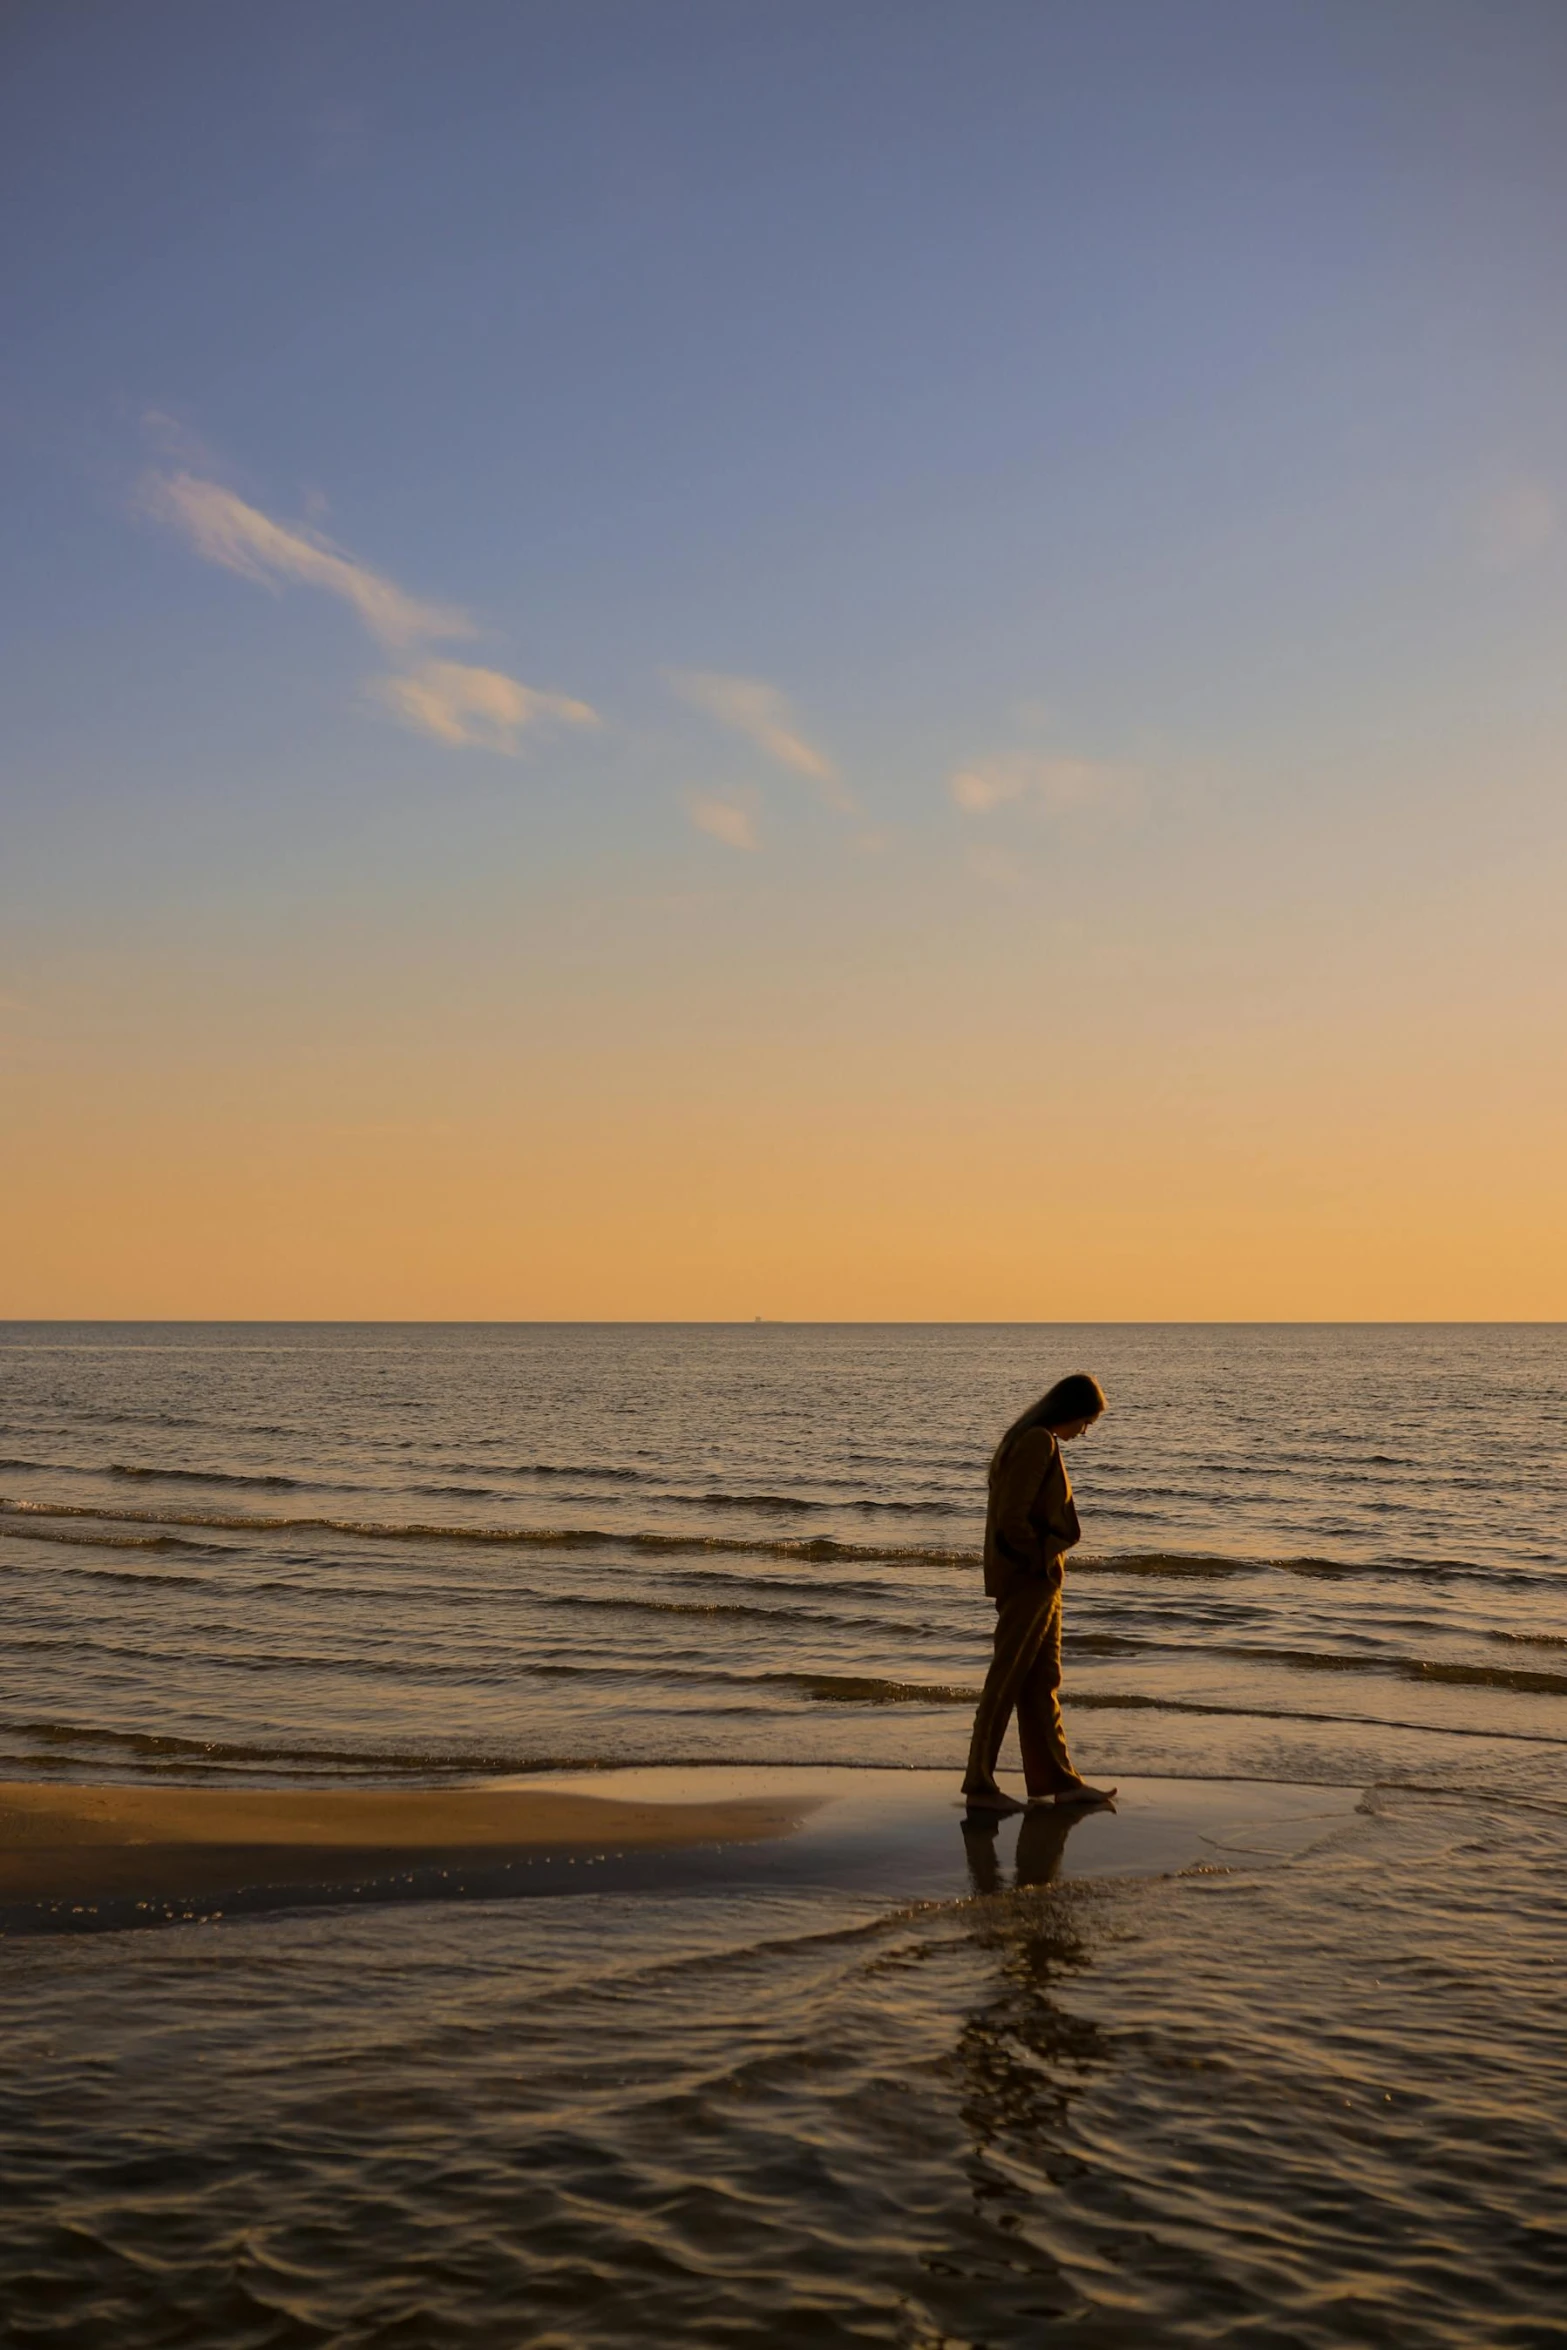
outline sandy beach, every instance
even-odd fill
[[[31,1783],[0,1781],[0,1911],[130,1905],[161,1912],[171,1903],[210,1903],[221,1894],[247,1895],[251,1906],[280,1904],[301,1891],[353,1890],[413,1873],[420,1884],[432,1868],[448,1873],[545,1856],[596,1856],[635,1850],[673,1850],[782,1837],[801,1824],[817,1800],[801,1790],[728,1794],[720,1785],[690,1801],[655,1801],[533,1786],[504,1788],[303,1790]]]

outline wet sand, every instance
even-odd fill
[[[220,1896],[246,1907],[280,1906],[300,1898],[456,1892],[515,1863],[559,1857],[573,1863],[641,1850],[669,1851],[786,1836],[811,1809],[811,1798],[783,1791],[728,1795],[716,1773],[711,1789],[688,1800],[659,1801],[534,1785],[415,1789],[289,1790],[0,1782],[0,1915],[10,1925],[102,1913],[105,1922],[132,1922],[125,1909],[160,1917],[209,1907]]]
[[[0,1783],[0,1928],[12,1932],[98,1929],[310,1904],[690,1887],[760,1881],[847,1885],[890,1898],[929,1899],[994,1889],[1008,1869],[1023,1883],[1061,1874],[1161,1873],[1232,1858],[1283,1857],[1341,1822],[1356,1800],[1351,1790],[1251,1782],[1127,1781],[1115,1811],[1054,1811],[966,1820],[949,1773],[818,1768],[636,1768],[436,1789],[262,1789],[203,1786]]]

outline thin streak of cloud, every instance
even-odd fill
[[[470,637],[478,633],[468,614],[457,608],[422,601],[345,553],[309,524],[295,527],[278,523],[215,480],[187,469],[148,475],[141,488],[141,508],[180,534],[201,558],[275,591],[295,583],[322,590],[347,603],[376,641],[407,656],[429,640]],[[530,687],[501,671],[454,662],[425,659],[403,672],[373,681],[370,695],[404,727],[447,745],[517,755],[525,733],[553,725],[595,726],[599,715],[584,701]],[[148,418],[148,426],[167,440],[181,430],[170,419]],[[314,493],[312,510],[324,511],[325,499]]]
[[[839,781],[831,760],[798,731],[788,699],[778,688],[762,680],[701,671],[668,672],[668,684],[680,698],[746,738],[777,764],[820,785],[830,805],[850,813],[856,804]]]
[[[981,815],[1005,805],[1031,800],[1056,816],[1087,808],[1125,804],[1139,780],[1134,770],[1107,763],[1030,753],[1008,753],[978,761],[954,773],[948,785],[954,804],[967,815]]]
[[[755,805],[739,796],[728,798],[691,792],[685,795],[683,803],[688,818],[697,829],[733,849],[754,852],[758,846]]]
[[[401,725],[449,744],[517,755],[523,733],[551,725],[596,726],[601,722],[591,706],[574,698],[533,689],[499,671],[450,662],[429,660],[412,672],[375,681],[372,692]]]
[[[217,482],[183,471],[149,476],[142,486],[142,508],[181,534],[202,558],[275,591],[286,580],[316,587],[347,602],[373,637],[390,647],[403,648],[427,638],[457,638],[475,635],[474,623],[459,609],[416,600],[388,579],[350,557],[313,530],[282,526]]]

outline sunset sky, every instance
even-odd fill
[[[1560,0],[1185,0],[712,0],[35,4],[0,28],[0,453],[7,523],[0,555],[0,1313],[6,1316],[1041,1319],[1567,1316],[1567,22]]]

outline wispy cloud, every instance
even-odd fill
[[[145,510],[177,530],[202,558],[275,591],[286,581],[315,587],[348,603],[374,638],[400,649],[428,638],[462,638],[476,634],[473,622],[461,610],[416,599],[309,528],[294,529],[278,523],[217,482],[180,472],[150,475],[143,484],[142,501]]]
[[[289,584],[318,589],[347,604],[377,643],[408,658],[430,641],[471,638],[479,632],[469,614],[457,607],[424,601],[344,551],[312,526],[281,524],[215,480],[188,470],[150,473],[141,484],[140,509],[176,531],[205,560],[278,593]],[[599,723],[596,711],[580,700],[531,687],[499,670],[425,658],[402,672],[371,681],[370,696],[407,728],[449,745],[515,755],[525,732],[549,725],[591,726]],[[148,429],[174,428],[168,419],[154,418]]]
[[[842,786],[830,758],[800,734],[788,699],[778,688],[762,680],[702,671],[667,672],[669,686],[681,699],[746,738],[782,768],[817,782],[829,804],[847,813],[854,809],[853,797]]]
[[[1537,478],[1519,476],[1499,487],[1482,506],[1477,518],[1476,539],[1481,560],[1493,569],[1513,569],[1543,551],[1557,536],[1561,519],[1556,499],[1548,485]]]
[[[949,790],[955,805],[966,814],[981,815],[1008,804],[1030,801],[1057,815],[1086,808],[1124,805],[1133,796],[1138,778],[1135,770],[1109,763],[1024,752],[1002,754],[970,764],[951,775]]]
[[[753,798],[736,794],[728,798],[694,792],[685,794],[683,804],[689,819],[696,828],[733,849],[753,852],[758,846],[756,830],[756,806]]]
[[[524,731],[551,725],[593,726],[599,723],[597,712],[580,700],[527,687],[504,673],[454,662],[428,661],[411,673],[379,679],[372,689],[379,701],[406,727],[452,745],[516,754]]]

